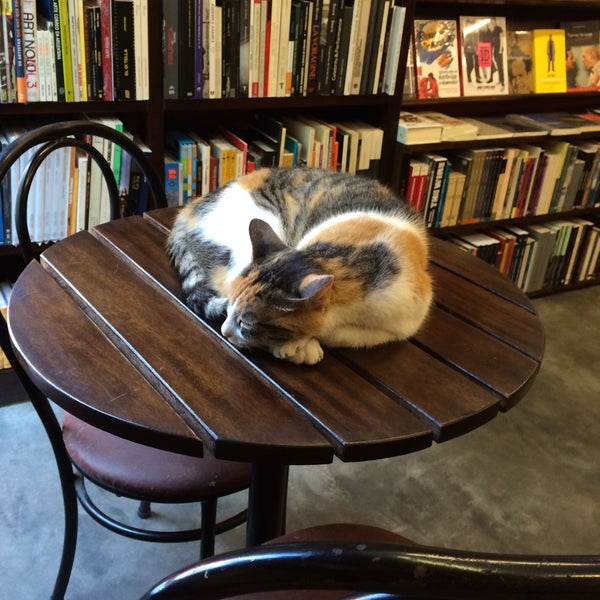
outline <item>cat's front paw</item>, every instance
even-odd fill
[[[215,320],[221,318],[227,314],[228,300],[227,298],[219,297],[213,297],[206,303],[205,310],[205,316],[209,319],[213,319]]]
[[[291,361],[297,364],[315,364],[323,358],[324,352],[319,342],[314,337],[307,340],[293,341],[272,349],[273,355],[279,358]]]

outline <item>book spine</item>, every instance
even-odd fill
[[[69,28],[69,23],[68,0],[58,0],[59,6],[59,11],[62,55],[63,59],[63,68],[65,92],[65,102],[74,102],[74,86],[70,35]]]
[[[164,69],[163,80],[163,95],[165,99],[174,99],[178,98],[179,88],[178,56],[178,9],[179,3],[175,0],[163,0],[163,65]]]
[[[195,0],[185,0],[179,2],[179,25],[178,30],[179,34],[178,43],[179,92],[178,97],[181,99],[190,99],[195,97],[195,32],[196,28],[195,21]]]
[[[105,0],[100,3],[100,18],[102,47],[102,63],[103,98],[106,102],[115,100],[114,91],[113,55],[112,36],[112,22],[113,0]]]
[[[331,0],[327,24],[326,37],[326,42],[322,59],[323,61],[321,83],[321,93],[324,95],[330,95],[335,88],[334,69],[339,61],[339,43],[338,34],[341,24],[341,20],[342,0]]]
[[[129,0],[115,0],[113,6],[113,63],[115,96],[115,100],[135,100],[135,60],[134,37],[134,24],[133,3]]]
[[[307,90],[307,95],[317,95],[318,71],[319,44],[323,0],[315,0],[313,7],[313,17],[310,32],[310,50],[308,67]]]
[[[15,62],[16,84],[16,99],[18,103],[27,103],[27,95],[25,75],[23,49],[22,24],[22,11],[21,0],[13,0],[13,28],[14,44]]]
[[[22,0],[21,24],[22,28],[22,41],[23,63],[26,91],[26,98],[27,102],[36,102],[40,100],[39,81],[39,63],[37,43],[37,17],[36,4],[35,0]]]

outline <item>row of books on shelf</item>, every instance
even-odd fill
[[[27,217],[31,241],[38,243],[59,240],[75,232],[91,228],[100,223],[110,219],[110,204],[108,187],[98,164],[83,151],[70,147],[55,149],[44,161],[36,173],[28,197]],[[119,190],[120,210],[122,214],[134,214],[147,209],[149,190],[142,174],[129,155],[117,145],[97,136],[91,136],[87,141],[105,157],[111,167]],[[20,181],[36,148],[32,149],[15,162],[1,184],[0,221],[2,225],[0,232],[0,245],[18,245],[15,222],[17,197]],[[3,124],[0,128],[0,146],[2,147],[27,131],[26,127]],[[114,116],[95,119],[119,131],[126,133],[120,120]],[[151,156],[151,150],[137,137],[131,136],[146,155]],[[52,194],[46,193],[49,189],[53,190]]]
[[[600,232],[599,221],[576,218],[565,220],[559,220],[522,227],[513,226],[485,230],[462,235],[448,235],[444,237],[465,251],[475,255],[498,269],[528,294],[600,279]]]
[[[404,97],[414,99],[512,94],[600,91],[600,20],[577,20],[552,23],[552,27],[540,27],[540,21],[522,20],[497,16],[478,16],[466,15],[453,19],[415,19],[411,37],[411,47],[404,85]]]
[[[0,312],[6,320],[7,312],[8,302],[12,288],[12,284],[7,281],[0,281]],[[7,358],[0,348],[0,370],[12,367],[11,366]]]
[[[568,142],[564,140],[543,139],[537,143],[515,143],[505,147],[487,147],[451,150],[444,152],[415,152],[408,158],[403,193],[406,200],[422,214],[428,226],[436,228],[563,212],[578,209],[588,209],[600,206],[600,141]]]
[[[163,0],[163,35],[164,97],[174,99],[250,97],[274,97],[315,95],[394,94],[406,11],[405,6],[396,6],[393,0],[363,0],[356,2],[332,0]]]
[[[111,101],[116,100],[144,100],[149,98],[148,31],[148,0],[3,0],[1,4],[0,45],[0,103]]]
[[[514,138],[534,138],[546,136],[573,136],[600,132],[600,109],[592,108],[578,115],[565,112],[537,113],[512,113],[502,116],[472,118],[468,117],[454,117],[435,111],[421,111],[417,112],[401,111],[399,116],[397,136],[397,141],[405,145],[501,139]]]
[[[280,120],[272,117],[257,116],[252,124],[243,129],[220,127],[204,136],[192,131],[169,130],[166,137],[168,153],[165,157],[165,179],[169,205],[183,205],[196,196],[202,196],[224,185],[232,179],[261,167],[276,166],[288,167],[303,166],[368,175],[373,177],[377,176],[383,141],[383,130],[361,121],[328,122],[300,115],[293,117],[284,117]]]

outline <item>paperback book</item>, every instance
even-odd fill
[[[506,17],[490,17],[460,16],[459,20],[463,95],[467,96],[508,94],[508,88],[506,78],[508,69],[506,47]]]
[[[511,94],[530,94],[534,92],[533,86],[532,65],[532,29],[509,22],[509,27],[507,33],[507,54],[509,90]]]
[[[566,74],[566,64],[565,33],[563,29],[533,29],[533,84],[535,93],[563,93],[567,91]]]
[[[408,145],[413,144],[436,142],[440,142],[443,128],[441,123],[423,116],[417,113],[413,113],[406,111],[401,111],[398,124],[397,141],[402,144]]]
[[[567,92],[596,91],[600,89],[600,19],[590,21],[569,21],[560,24],[565,31]]]
[[[459,58],[457,35],[457,22],[451,19],[443,20],[428,20],[414,19],[414,28],[415,60],[418,98],[461,97]]]

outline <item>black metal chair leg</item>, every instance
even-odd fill
[[[151,514],[151,504],[149,501],[143,500],[139,504],[137,513],[139,518],[145,519],[149,518]]]
[[[200,558],[202,559],[210,557],[214,555],[215,540],[216,532],[217,502],[216,497],[202,501],[201,504],[202,534],[200,544]]]
[[[74,561],[76,548],[78,527],[78,504],[74,484],[74,476],[70,460],[65,450],[60,426],[48,401],[41,396],[33,404],[43,424],[51,444],[54,454],[59,474],[63,500],[65,522],[62,554],[53,592],[51,596],[51,600],[63,600],[67,589]]]
[[[70,459],[66,451],[63,440],[61,427],[48,400],[33,383],[16,358],[10,340],[7,323],[0,315],[0,345],[19,380],[27,393],[44,427],[53,451],[58,471],[62,492],[65,522],[62,555],[53,592],[51,596],[51,600],[62,600],[66,592],[71,573],[75,555],[78,526],[78,503],[74,483],[74,476]]]

